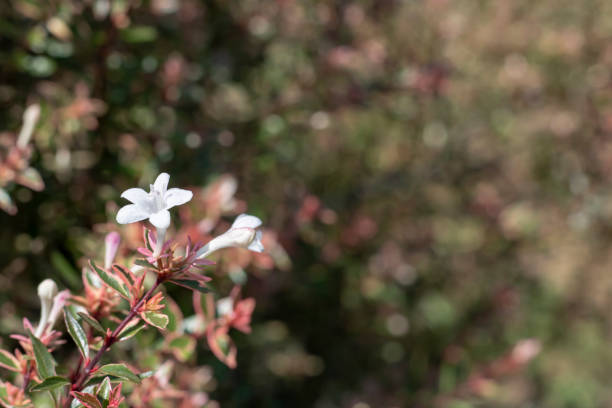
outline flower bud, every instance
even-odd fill
[[[41,303],[41,315],[40,320],[35,333],[36,336],[39,337],[43,334],[44,330],[47,325],[49,319],[49,315],[53,305],[54,297],[58,294],[58,289],[56,284],[52,279],[47,279],[39,284],[38,289],[38,295],[40,299]]]
[[[52,279],[46,279],[38,285],[38,295],[41,300],[41,304],[47,302],[52,303],[53,299],[58,292],[58,288],[56,284]]]
[[[104,266],[106,270],[111,267],[117,253],[117,251],[121,241],[120,235],[116,232],[112,232],[107,234],[105,240],[105,261]]]
[[[23,115],[23,124],[17,140],[17,146],[20,148],[25,148],[29,142],[35,126],[38,120],[40,113],[40,107],[38,104],[34,104],[27,107]]]

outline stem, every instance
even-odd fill
[[[26,391],[29,384],[31,380],[32,368],[31,364],[29,361],[26,366],[26,372],[24,376],[22,387],[22,391]]]
[[[114,330],[111,334],[105,337],[103,345],[93,358],[89,362],[73,383],[69,391],[79,391],[104,354],[113,344],[117,342],[122,331],[133,318],[136,317],[140,308],[146,301],[150,299],[157,288],[163,283],[163,279],[158,278],[155,283],[139,300],[131,309],[128,314]],[[69,394],[64,406],[69,407],[73,398],[71,394]]]

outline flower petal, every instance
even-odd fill
[[[170,223],[170,215],[169,211],[164,209],[164,210],[159,211],[151,215],[150,214],[149,220],[156,228],[165,229],[169,227]]]
[[[135,222],[143,220],[149,217],[150,213],[141,207],[132,203],[121,208],[118,212],[116,218],[117,222],[121,224],[126,224]]]
[[[144,190],[140,188],[131,188],[124,191],[121,195],[121,197],[126,199],[135,204],[139,205],[144,208],[147,208],[150,201],[149,194]]]
[[[251,243],[247,248],[252,251],[260,253],[264,251],[264,247],[261,240],[262,236],[262,231],[258,230],[257,229],[255,237]]]
[[[166,205],[166,209],[169,209],[175,206],[181,205],[191,200],[193,196],[192,192],[188,190],[177,188],[170,188],[164,196],[164,200]]]
[[[244,214],[240,214],[235,220],[231,227],[232,228],[256,228],[262,225],[262,221],[257,217],[252,215]]]
[[[154,187],[155,191],[158,191],[164,193],[166,192],[169,181],[170,176],[166,173],[162,173],[160,174],[159,174],[154,183]]]

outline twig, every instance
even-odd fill
[[[117,342],[122,331],[137,314],[139,309],[145,302],[151,298],[155,290],[163,283],[163,279],[158,278],[155,283],[140,299],[131,309],[128,314],[114,330],[110,335],[106,335],[102,346],[95,356],[89,362],[78,376],[71,386],[69,392],[75,391],[79,391],[104,354],[113,344]],[[73,398],[71,394],[69,394],[64,405],[66,408],[70,407]]]

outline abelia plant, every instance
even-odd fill
[[[143,228],[143,245],[134,251],[122,251],[120,234],[112,231],[106,235],[103,264],[92,259],[82,271],[83,293],[59,291],[57,285],[48,278],[37,287],[41,305],[40,321],[35,325],[24,318],[23,333],[10,336],[18,341],[19,347],[12,351],[0,350],[0,366],[14,373],[14,381],[0,383],[0,405],[4,407],[32,407],[39,393],[47,393],[54,407],[113,408],[121,405],[151,407],[155,400],[166,400],[182,407],[201,407],[213,403],[203,391],[189,392],[174,385],[171,380],[176,365],[186,361],[193,352],[198,339],[206,339],[210,351],[229,368],[236,367],[236,347],[231,337],[232,328],[248,334],[256,300],[242,297],[240,286],[235,284],[228,297],[215,296],[208,285],[212,278],[206,273],[215,263],[208,258],[217,251],[232,247],[243,248],[260,254],[264,249],[262,243],[261,220],[253,215],[240,214],[226,232],[206,242],[192,242],[191,238],[181,239],[165,239],[171,223],[169,209],[189,202],[193,196],[192,191],[168,187],[169,174],[161,173],[148,192],[135,187],[127,190],[121,196],[132,202],[119,210],[116,217],[120,224],[134,223],[148,219],[156,230]],[[164,335],[163,350],[170,350],[174,358],[160,363],[152,370],[143,372],[136,361],[109,361],[109,352],[118,343],[132,339],[146,329],[160,330]],[[180,312],[164,290],[167,285],[174,285],[193,292],[195,314],[189,319],[178,318]],[[76,347],[74,356],[58,365],[56,351],[66,343],[69,336]],[[121,395],[124,385],[131,390],[128,395]],[[56,325],[61,315],[65,326]]]

